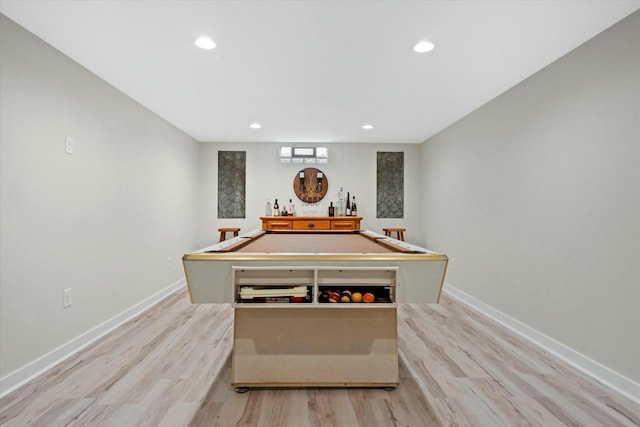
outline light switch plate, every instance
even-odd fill
[[[73,144],[74,142],[72,137],[67,136],[65,140],[65,153],[68,154],[73,155],[73,148],[74,150]]]

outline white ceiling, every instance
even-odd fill
[[[420,143],[639,8],[640,1],[595,0],[565,1],[211,1],[130,0],[125,1],[0,0],[0,11],[154,112],[198,140],[233,142],[379,142]],[[423,38],[435,42],[436,50],[426,54],[415,54],[411,47]],[[208,52],[195,47],[192,42],[200,35],[209,35],[218,45]],[[249,129],[251,122],[262,123],[262,130]],[[367,132],[360,127],[371,122],[375,127]]]

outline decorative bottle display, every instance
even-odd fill
[[[265,215],[267,216],[271,216],[273,212],[272,209],[270,202],[267,200],[265,208]]]
[[[278,201],[276,198],[273,207],[273,215],[276,216],[280,216],[279,205],[278,206]]]
[[[295,206],[291,198],[289,201],[289,210],[288,214],[292,216],[294,216],[296,215],[295,210]]]
[[[351,216],[351,211],[350,198],[350,194],[351,193],[347,192],[346,204],[346,208],[345,215],[347,216]]]
[[[328,209],[328,216],[330,217],[334,217],[335,215],[335,209],[333,205],[333,202],[330,202],[330,205]]]
[[[351,206],[351,215],[353,216],[357,216],[357,208],[355,196],[353,196]]]

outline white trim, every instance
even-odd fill
[[[5,396],[86,347],[121,325],[149,309],[156,304],[186,286],[186,280],[182,279],[140,302],[130,308],[86,332],[54,350],[0,379],[0,398]]]
[[[454,287],[449,283],[445,283],[444,292],[482,314],[521,336],[593,378],[635,402],[640,404],[640,385],[632,380],[589,358],[544,334],[473,297]]]

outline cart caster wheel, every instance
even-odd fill
[[[236,393],[246,393],[249,389],[249,387],[237,387],[234,389]]]
[[[395,387],[383,387],[383,390],[388,391],[393,391],[397,388]]]

